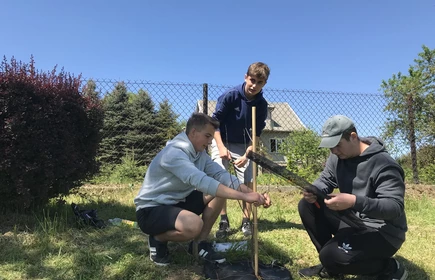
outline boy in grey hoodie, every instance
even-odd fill
[[[206,148],[211,143],[215,131],[219,126],[219,122],[202,113],[194,113],[189,119],[186,126],[186,130],[167,143],[166,147],[156,155],[149,166],[139,193],[134,200],[138,224],[142,231],[148,235],[150,258],[155,264],[164,266],[169,264],[169,254],[167,246],[167,241],[182,242],[192,240],[189,247],[189,253],[193,252],[193,241],[198,245],[198,255],[206,260],[220,263],[226,261],[221,255],[214,251],[210,243],[206,239],[222,208],[225,199],[236,199],[257,205],[270,206],[271,202],[268,195],[254,192],[245,185],[239,183],[238,179],[214,162],[206,152]]]
[[[377,275],[382,279],[406,279],[408,274],[406,270],[397,260],[392,257],[399,249],[405,240],[405,234],[407,230],[407,223],[404,207],[404,195],[405,191],[404,172],[400,166],[387,152],[381,141],[375,138],[360,138],[352,120],[342,115],[336,115],[327,120],[323,126],[320,147],[330,149],[331,153],[319,178],[313,183],[316,187],[329,196],[329,199],[319,199],[311,193],[304,192],[304,197],[299,203],[299,211],[302,222],[319,254],[321,265],[300,270],[299,274],[304,277],[319,276],[323,278],[344,274],[357,275]],[[350,227],[332,215],[330,211],[339,211],[349,209],[365,224],[365,229],[357,229]],[[339,192],[332,192],[339,188]]]

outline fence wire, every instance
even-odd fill
[[[359,135],[382,137],[383,127],[387,121],[388,115],[384,110],[386,103],[382,93],[362,93],[285,89],[276,89],[264,87],[264,96],[270,105],[270,115],[265,129],[263,143],[268,151],[273,153],[277,151],[281,139],[287,135],[292,130],[302,127],[311,129],[319,134],[324,121],[332,115],[342,114],[354,119]],[[225,85],[180,83],[137,81],[122,81],[130,94],[136,94],[141,90],[147,92],[155,106],[155,110],[159,111],[159,104],[166,101],[174,112],[179,123],[185,122],[194,111],[206,112],[211,116],[218,98],[223,92],[237,85]],[[93,79],[96,85],[96,90],[102,98],[113,92],[119,81],[103,79]],[[398,142],[388,146],[393,156],[397,157],[408,153],[408,147]],[[107,126],[105,135],[116,134],[126,135],[126,131],[119,132],[117,126],[113,123],[113,127]],[[149,136],[153,132],[144,130],[142,133]],[[154,146],[161,147],[161,143],[156,142]],[[114,141],[113,148],[120,144]],[[167,134],[167,139],[173,134]],[[156,153],[152,151],[150,156]]]

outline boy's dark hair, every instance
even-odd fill
[[[350,136],[352,132],[358,133],[357,132],[357,131],[355,127],[352,127],[344,131],[342,135],[342,139],[346,139],[344,140],[348,141],[350,140]]]
[[[266,81],[267,81],[270,74],[270,70],[266,63],[260,62],[254,62],[256,63],[252,63],[248,68],[246,75],[253,77],[264,79]]]
[[[186,134],[190,134],[188,133],[194,128],[198,130],[202,129],[208,124],[212,125],[215,129],[219,128],[219,121],[218,121],[207,115],[203,113],[193,113],[187,122],[186,127]]]

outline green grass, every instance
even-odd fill
[[[135,221],[135,211],[133,201],[140,185],[129,185],[104,185],[84,186],[78,192],[67,197],[64,205],[53,203],[47,207],[32,214],[4,213],[0,216],[0,279],[165,279],[203,279],[202,265],[187,253],[187,243],[169,243],[174,264],[164,268],[154,266],[149,259],[145,234],[138,229],[127,226],[109,226],[103,229],[96,229],[89,227],[79,227],[76,223],[69,204],[73,202],[86,209],[97,209],[99,218],[106,220],[117,217]],[[266,263],[277,260],[290,270],[294,279],[298,279],[297,272],[300,268],[317,264],[318,260],[315,250],[301,224],[297,209],[297,203],[301,196],[299,192],[275,186],[268,188],[274,203],[270,209],[258,208],[258,227],[259,257],[261,262]],[[406,241],[396,256],[406,266],[410,273],[409,279],[435,279],[435,240],[432,236],[435,232],[435,188],[426,186],[408,186],[406,200],[406,205],[409,228]],[[239,202],[229,201],[229,220],[233,228],[240,226],[242,216]],[[249,258],[252,252],[252,243],[246,251],[231,250],[226,256],[230,261],[242,258]],[[240,231],[234,231],[228,241],[244,240]],[[348,279],[373,279],[368,277],[348,277]],[[213,232],[218,228],[216,223]]]

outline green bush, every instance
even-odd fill
[[[435,184],[435,163],[431,163],[433,164],[429,164],[420,169],[420,171],[419,175],[421,183],[433,185]]]
[[[116,165],[110,164],[103,164],[100,169],[100,173],[96,177],[91,180],[92,183],[112,183],[116,184],[135,183],[139,181],[142,181],[144,177],[147,170],[147,166],[139,164],[132,154],[127,154],[121,158],[121,163]]]
[[[318,148],[321,138],[315,131],[308,129],[304,130],[294,131],[285,139],[280,148],[280,152],[286,156],[287,160],[287,169],[297,174],[310,182],[312,182],[319,176],[330,153],[328,149],[320,149]]]
[[[424,145],[417,150],[417,162],[418,172],[420,183],[427,184],[435,184],[435,145]],[[407,153],[398,159],[399,164],[401,165],[405,172],[406,180],[407,182],[412,183],[413,174],[412,172],[411,155]]]

